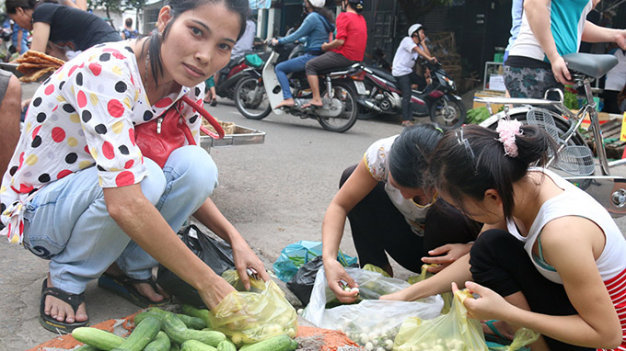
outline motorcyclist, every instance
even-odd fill
[[[288,73],[303,71],[307,62],[323,53],[321,47],[323,43],[329,40],[329,35],[334,29],[334,17],[331,11],[324,8],[325,0],[304,0],[304,9],[307,15],[303,22],[297,30],[291,34],[283,38],[277,39],[272,39],[272,45],[285,44],[304,38],[306,39],[305,54],[282,62],[275,66],[275,70],[277,78],[281,86],[284,100],[278,104],[276,108],[291,106],[295,104],[289,85],[289,81],[287,77]]]
[[[431,55],[429,50],[425,43],[426,36],[424,31],[424,27],[421,24],[417,23],[409,27],[407,37],[403,38],[395,54],[392,65],[392,75],[396,78],[398,85],[402,92],[402,126],[408,126],[412,125],[412,107],[410,102],[412,91],[411,84],[417,83],[419,90],[425,89],[426,83],[425,79],[414,72],[414,67],[416,62],[420,56],[430,61],[436,61],[435,57]]]

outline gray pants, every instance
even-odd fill
[[[512,67],[505,65],[504,68],[504,77],[505,85],[511,97],[516,98],[532,98],[543,99],[546,91],[551,88],[558,88],[563,90],[563,85],[556,81],[551,69],[542,68]]]
[[[345,67],[349,66],[355,62],[346,58],[346,57],[340,54],[330,51],[329,51],[308,61],[305,67],[306,75],[318,75],[318,72],[324,70],[334,68]]]

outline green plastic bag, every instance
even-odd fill
[[[322,243],[317,241],[299,241],[295,243],[290,244],[283,249],[279,257],[273,265],[274,272],[278,278],[284,282],[289,282],[295,275],[299,268],[316,257],[322,255]],[[353,265],[357,263],[357,258],[346,255],[345,256],[340,250],[337,259],[345,267]]]
[[[492,345],[491,343],[487,343],[490,351],[525,351],[530,349],[525,347],[525,346],[533,343],[539,338],[540,334],[532,330],[525,328],[519,328],[516,332],[512,341],[510,345]]]

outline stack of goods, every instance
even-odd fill
[[[36,82],[44,78],[46,74],[54,72],[64,64],[64,61],[37,51],[29,50],[17,59],[16,62],[19,63],[17,69],[22,75],[19,79],[23,82]]]

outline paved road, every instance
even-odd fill
[[[299,240],[321,240],[320,228],[325,209],[336,191],[341,171],[347,166],[359,161],[365,149],[373,140],[401,132],[398,120],[358,121],[352,129],[342,134],[324,131],[317,122],[289,116],[271,115],[263,121],[245,120],[231,104],[223,103],[209,110],[220,120],[231,121],[241,125],[267,132],[264,144],[217,148],[212,148],[210,152],[220,169],[220,184],[213,197],[216,204],[245,237],[270,268],[284,246]],[[3,264],[0,282],[0,350],[24,350],[50,339],[55,336],[38,325],[40,287],[47,270],[47,263],[21,248],[0,240],[0,256]],[[86,300],[92,324],[108,319],[122,317],[136,312],[138,308],[124,300],[98,288],[92,282],[86,292]],[[348,227],[341,247],[346,253],[354,255]],[[25,95],[32,94],[33,86],[25,86]],[[625,228],[626,221],[621,221],[621,227]]]

